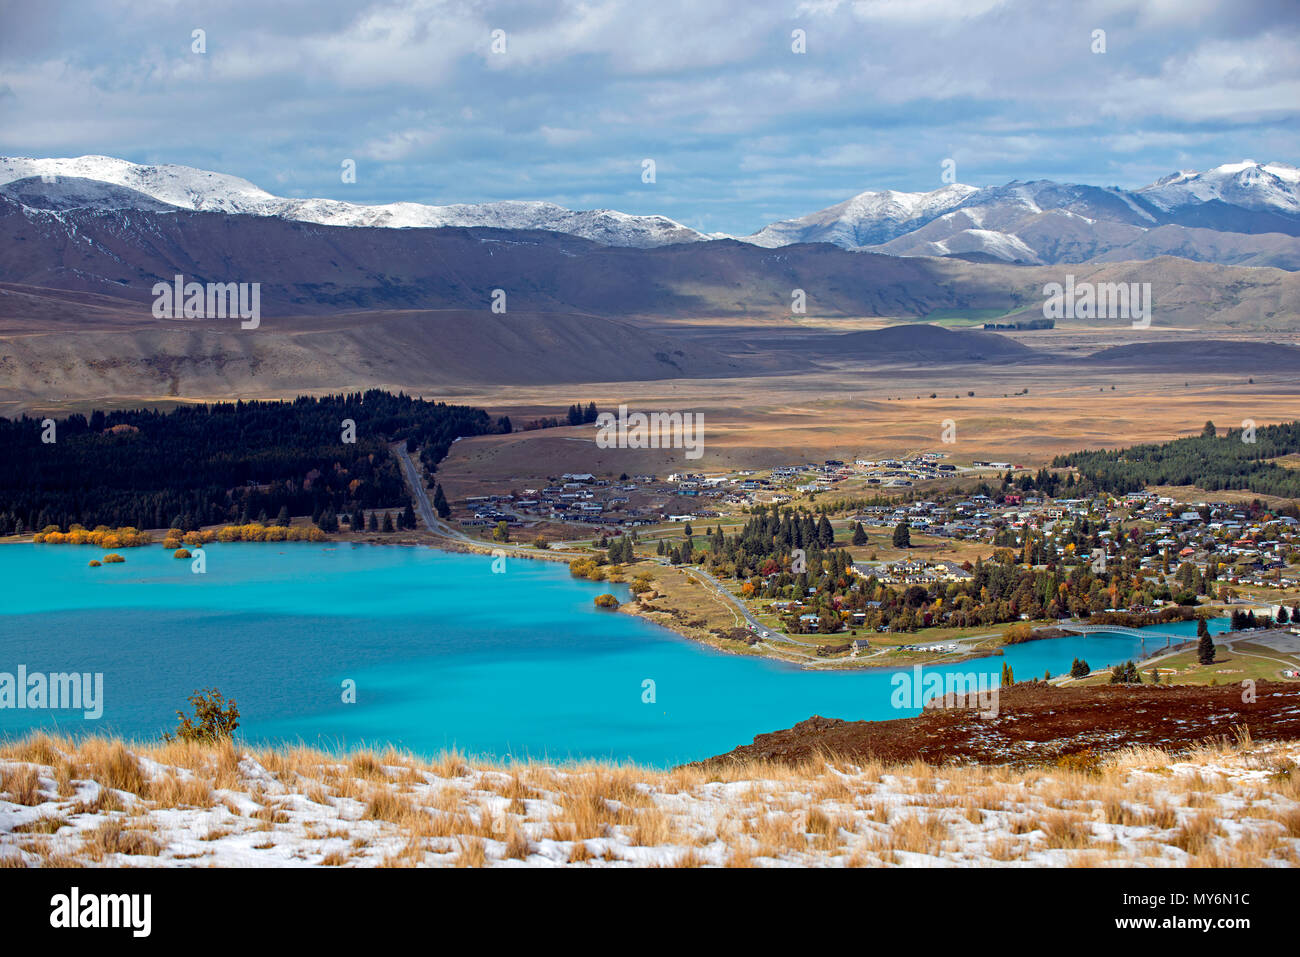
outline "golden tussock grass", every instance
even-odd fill
[[[42,808],[40,819],[0,834],[0,842],[22,850],[21,862],[43,864],[68,858],[102,865],[115,855],[143,858],[164,854],[168,837],[151,824],[153,811],[173,809],[204,815],[188,836],[212,843],[261,831],[256,848],[284,847],[301,838],[350,841],[320,862],[335,865],[419,866],[430,862],[474,867],[547,855],[559,863],[589,864],[648,858],[629,849],[675,849],[659,858],[677,866],[834,862],[863,867],[918,862],[911,856],[1001,864],[1029,859],[1079,867],[1123,863],[1182,863],[1197,866],[1295,865],[1300,848],[1300,775],[1293,745],[1257,745],[1243,734],[1175,756],[1150,747],[1130,749],[1102,759],[1092,755],[1026,770],[1002,766],[848,763],[820,754],[792,766],[747,762],[657,770],[617,764],[485,763],[453,751],[430,761],[391,751],[364,750],[341,756],[299,748],[259,750],[228,741],[209,746],[188,742],[128,746],[122,741],[41,734],[0,744],[0,794],[13,805]],[[64,824],[82,826],[80,848],[69,850]],[[105,817],[89,829],[79,814]]]
[[[426,813],[417,808],[409,798],[386,787],[375,787],[370,792],[362,816],[365,820],[383,820],[398,824],[407,823],[417,815]]]
[[[1045,816],[1041,824],[1047,848],[1055,848],[1076,850],[1086,848],[1092,842],[1092,830],[1090,822],[1076,815],[1062,812],[1055,812]]]
[[[155,856],[161,853],[162,847],[153,837],[138,831],[127,830],[121,822],[116,820],[107,820],[82,838],[81,852],[93,861],[101,861],[108,854]]]
[[[484,867],[487,861],[484,841],[476,836],[461,839],[459,853],[454,860],[454,867]]]
[[[35,806],[43,803],[46,799],[40,789],[39,774],[35,766],[25,765],[14,768],[0,769],[0,789],[12,803],[28,806]]]

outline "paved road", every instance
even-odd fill
[[[417,471],[405,447],[405,441],[393,447],[401,463],[406,481],[408,485],[414,493],[417,501],[417,508],[427,528],[434,531],[435,521],[435,515]]]
[[[1297,667],[1294,662],[1252,652],[1247,652],[1239,650],[1235,648],[1235,642],[1238,640],[1249,642],[1249,638],[1242,638],[1240,639],[1234,639],[1223,643],[1223,647],[1243,656],[1259,658],[1259,659],[1278,663],[1289,669]]]
[[[759,636],[767,632],[768,640],[795,645],[804,648],[810,647],[805,643],[799,642],[759,621],[742,601],[734,596],[726,586],[708,572],[697,568],[685,566],[676,566],[684,573],[698,580],[703,579],[703,583],[725,598],[754,629]]]
[[[419,512],[426,526],[431,532],[465,541],[471,541],[462,531],[455,529],[437,517],[428,497],[424,482],[403,441],[395,444],[393,448],[399,458],[408,484],[415,495]]]
[[[480,549],[501,550],[508,552],[526,553],[534,557],[540,557],[538,549],[531,545],[491,542],[473,538],[437,516],[431,504],[420,470],[405,447],[405,441],[391,446],[402,465],[404,476],[417,502],[417,511],[427,527],[433,534],[448,538]],[[555,550],[553,554],[577,557],[563,550]]]

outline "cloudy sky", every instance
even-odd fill
[[[403,200],[437,203],[543,198],[567,206],[665,214],[699,230],[746,234],[769,222],[805,214],[868,189],[930,190],[940,186],[945,159],[955,161],[957,181],[981,186],[1037,177],[1135,188],[1178,168],[1201,169],[1246,158],[1300,164],[1300,8],[1296,0],[816,0],[776,3],[759,0],[405,0],[341,3],[324,0],[241,0],[213,4],[134,0],[81,3],[0,0],[0,156],[112,155],[143,163],[179,163],[239,175],[278,195],[329,197],[367,203]],[[341,163],[356,161],[356,183],[341,183]],[[656,161],[656,183],[641,182],[646,158]],[[1105,53],[1093,53],[1095,30],[1105,30]],[[204,30],[206,52],[194,52],[194,30]],[[504,31],[504,52],[493,51],[493,31]],[[804,32],[806,52],[794,52],[796,29]]]

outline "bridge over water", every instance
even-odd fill
[[[1145,639],[1162,639],[1168,642],[1187,641],[1194,640],[1196,636],[1146,630],[1131,627],[1116,625],[1094,625],[1070,624],[1059,626],[1061,630],[1073,632],[1080,634],[1100,634],[1104,633],[1125,635]]]

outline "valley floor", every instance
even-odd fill
[[[452,753],[430,763],[393,753],[334,756],[308,750],[248,750],[237,744],[131,746],[105,739],[74,740],[37,735],[0,746],[0,866],[967,866],[1296,866],[1300,861],[1300,741],[1253,743],[1248,737],[1175,755],[1153,748],[1128,749],[1098,761],[1071,760],[1040,768],[807,760],[795,765],[751,761],[664,771],[614,765],[485,765]]]

